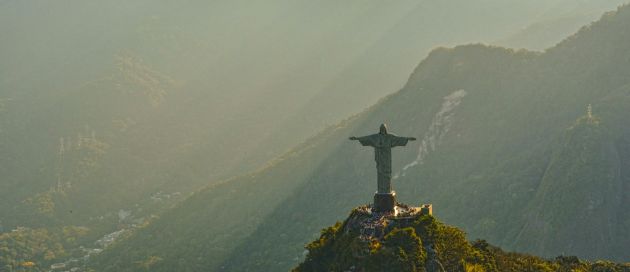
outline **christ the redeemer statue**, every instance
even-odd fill
[[[406,146],[408,142],[416,140],[416,138],[410,137],[402,137],[387,133],[387,128],[385,124],[380,125],[380,132],[376,134],[360,137],[350,137],[350,140],[357,140],[364,146],[370,146],[374,148],[377,173],[377,192],[375,196],[374,210],[381,212],[386,211],[393,211],[395,204],[395,192],[392,191],[391,181],[392,171],[392,167],[391,148],[398,146]]]

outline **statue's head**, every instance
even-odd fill
[[[381,124],[379,133],[382,134],[388,134],[387,129],[387,128],[386,124]]]

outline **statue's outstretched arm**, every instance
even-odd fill
[[[375,146],[374,141],[374,135],[370,135],[366,136],[358,137],[353,136],[348,139],[355,141],[354,140],[360,141],[359,142],[364,146]]]

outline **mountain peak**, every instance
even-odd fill
[[[354,209],[343,223],[339,222],[333,226],[322,230],[320,238],[307,245],[308,254],[305,261],[293,271],[385,271],[389,270],[398,271],[443,271],[447,268],[451,268],[451,263],[442,264],[436,253],[436,248],[442,248],[447,245],[437,236],[439,228],[444,227],[431,215],[430,204],[422,207],[411,207],[400,203],[396,207],[396,213],[384,213],[372,212],[371,206],[361,206]]]
[[[587,262],[573,256],[561,256],[551,260],[523,254],[505,252],[499,248],[489,245],[485,240],[478,240],[471,243],[466,240],[465,233],[459,229],[442,223],[432,216],[427,209],[420,209],[401,204],[397,205],[398,214],[373,213],[368,205],[354,208],[347,219],[321,231],[321,236],[306,246],[308,253],[304,262],[291,271],[296,272],[321,271],[415,271],[432,272],[455,271],[584,271],[630,271],[630,264],[617,264],[605,261]]]

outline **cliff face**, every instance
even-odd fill
[[[469,243],[461,230],[441,223],[433,216],[403,205],[398,205],[401,212],[397,215],[372,214],[367,206],[355,208],[347,219],[323,230],[320,237],[306,246],[308,253],[304,262],[292,270],[296,272],[319,271],[421,271],[425,272],[462,271],[498,271],[630,271],[630,264],[617,264],[601,261],[593,263],[582,261],[575,257],[558,257],[552,261],[532,256],[514,253],[507,253],[481,240]]]

